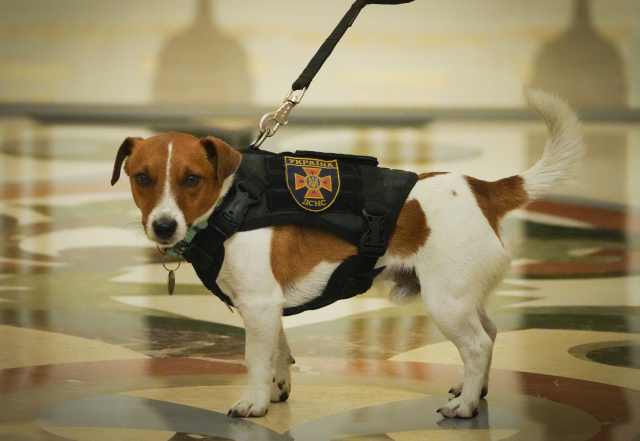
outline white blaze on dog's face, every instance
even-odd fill
[[[208,217],[213,210],[220,196],[225,193],[231,182],[231,177],[241,163],[241,155],[225,142],[212,137],[201,139],[185,134],[170,132],[145,139],[139,138],[127,138],[120,147],[116,158],[112,179],[112,186],[118,180],[123,162],[125,172],[129,177],[134,201],[142,213],[142,222],[148,238],[164,247],[172,246],[184,238],[189,228]]]

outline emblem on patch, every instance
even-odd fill
[[[335,200],[338,194],[340,186],[339,170],[337,160],[328,161],[306,158],[285,157],[286,175],[287,185],[295,201],[303,208],[310,211],[318,212],[327,209]]]

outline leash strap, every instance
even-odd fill
[[[313,79],[345,33],[352,25],[362,9],[369,4],[400,4],[412,2],[414,0],[390,0],[384,1],[356,0],[334,30],[322,45],[299,77],[292,85],[292,90],[295,91],[308,88]]]
[[[295,82],[294,82],[290,91],[283,101],[284,104],[276,111],[264,115],[260,122],[260,133],[257,138],[249,147],[256,149],[269,137],[273,136],[281,125],[285,125],[291,111],[301,100],[312,81],[348,29],[353,23],[363,8],[369,4],[385,4],[392,5],[409,3],[415,0],[356,0],[334,30],[321,46]]]
[[[292,86],[292,91],[300,90],[308,87],[313,79],[339,42],[348,29],[353,23],[361,11],[367,4],[365,0],[356,0],[334,30],[321,46]]]

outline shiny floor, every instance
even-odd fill
[[[266,418],[230,420],[225,414],[246,383],[243,322],[201,286],[191,267],[183,263],[177,274],[176,294],[168,297],[161,256],[142,233],[126,181],[111,187],[108,182],[117,148],[126,135],[149,136],[147,128],[40,126],[25,120],[0,121],[0,440],[298,440],[302,441],[359,440],[640,440],[640,124],[588,124],[587,131],[588,155],[575,184],[509,216],[503,224],[503,237],[514,258],[510,273],[491,298],[490,313],[499,328],[491,374],[490,391],[474,420],[449,420],[434,411],[448,400],[447,390],[463,378],[460,357],[419,304],[395,307],[388,302],[385,292],[373,291],[319,310],[284,319],[295,359],[292,397],[287,402],[272,404]],[[420,171],[457,171],[484,179],[497,179],[521,172],[539,158],[544,130],[540,124],[507,122],[442,122],[420,129],[288,129],[263,146],[271,150],[328,150],[379,156],[383,165]]]

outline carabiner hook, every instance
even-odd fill
[[[282,117],[278,118],[277,117],[279,111],[275,111],[266,114],[261,118],[259,126],[260,132],[263,133],[268,131],[272,133],[271,136],[276,132],[280,125],[286,124],[286,119],[283,120]],[[275,124],[271,123],[275,122]]]
[[[301,100],[307,89],[303,88],[298,96],[295,95],[296,92],[292,88],[283,101],[284,104],[276,111],[265,114],[262,118],[259,125],[260,133],[255,141],[249,146],[252,148],[257,148],[269,137],[274,135],[280,126],[287,124],[290,113],[293,109]]]

